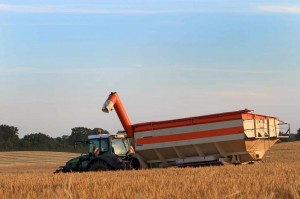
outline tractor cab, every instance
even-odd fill
[[[101,155],[110,154],[114,154],[121,157],[124,157],[129,153],[130,149],[130,144],[125,134],[110,135],[108,134],[100,134],[96,135],[92,135],[88,136],[89,150],[89,154],[95,156],[95,157]]]

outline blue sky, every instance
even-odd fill
[[[118,91],[132,123],[172,119],[249,108],[260,114],[273,115],[291,123],[293,132],[300,127],[299,115],[300,109],[299,101],[300,69],[300,1],[231,1],[227,0],[201,1],[194,0],[156,1],[97,1],[93,0],[51,1],[19,1],[0,1],[0,123],[17,126],[21,136],[31,133],[43,132],[53,137],[71,133],[71,127],[82,126],[90,128],[101,127],[112,132],[123,129],[115,113],[105,114],[101,112],[101,106],[111,91]]]

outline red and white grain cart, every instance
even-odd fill
[[[236,164],[253,162],[262,160],[267,150],[279,140],[280,136],[280,128],[281,124],[288,124],[282,122],[276,117],[256,114],[251,111],[246,109],[237,111],[220,113],[179,119],[132,124],[129,119],[117,93],[110,94],[103,107],[102,110],[107,113],[114,108],[131,142],[134,147],[138,158],[143,168],[152,168],[178,166],[193,166],[205,164],[212,164],[231,163]],[[288,128],[287,132],[289,132],[289,123]]]

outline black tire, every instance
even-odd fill
[[[136,158],[132,158],[131,165],[132,168],[136,170],[140,169],[140,163],[138,159]]]
[[[102,161],[95,161],[95,162],[91,164],[88,170],[89,171],[105,171],[112,170],[111,166],[109,166],[106,162]]]

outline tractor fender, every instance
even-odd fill
[[[135,153],[132,153],[127,156],[130,161],[131,167],[132,168],[136,170],[141,168],[141,165],[139,159]]]

